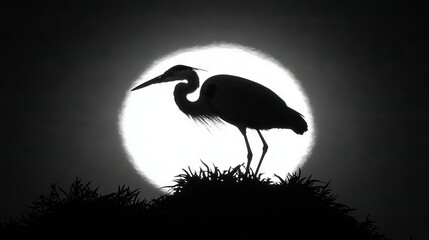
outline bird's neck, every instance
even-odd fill
[[[191,102],[187,99],[187,95],[194,92],[198,89],[199,85],[199,79],[198,75],[194,72],[193,71],[184,76],[184,79],[188,80],[187,81],[187,83],[182,82],[182,83],[177,84],[174,91],[174,95],[175,101],[177,105],[181,111],[188,115],[198,114],[199,110],[197,102]]]

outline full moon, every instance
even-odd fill
[[[210,166],[216,165],[221,171],[247,162],[247,151],[244,139],[238,128],[226,122],[207,126],[194,121],[181,112],[175,103],[173,96],[174,87],[179,81],[168,83],[157,84],[140,90],[127,93],[119,119],[120,129],[124,147],[130,161],[138,172],[156,187],[172,186],[176,175],[182,174],[184,169],[198,170],[204,163]],[[202,46],[179,50],[154,61],[130,87],[138,85],[163,73],[172,66],[180,64],[202,69],[207,71],[197,71],[200,79],[200,86],[211,76],[221,74],[236,75],[259,83],[269,88],[284,100],[288,106],[303,114],[308,124],[308,131],[301,136],[288,129],[273,129],[262,132],[269,148],[260,169],[260,173],[267,177],[272,177],[276,174],[282,176],[294,171],[299,167],[303,165],[310,155],[315,141],[315,128],[311,109],[308,98],[295,76],[277,61],[268,55],[254,49],[234,44],[213,44],[206,46]],[[255,170],[262,153],[262,143],[255,130],[248,129],[247,133],[253,154],[251,168]],[[199,96],[199,89],[187,97],[191,101],[196,101]]]

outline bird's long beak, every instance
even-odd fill
[[[130,90],[132,91],[140,89],[146,87],[150,85],[160,83],[167,82],[170,80],[163,74],[159,76],[152,79],[137,86]]]

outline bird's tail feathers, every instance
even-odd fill
[[[293,119],[290,123],[290,129],[294,131],[296,134],[300,134],[301,135],[308,130],[308,126],[306,120],[305,122],[304,116],[300,113],[292,109],[291,114],[294,116],[289,119]]]

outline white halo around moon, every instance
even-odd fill
[[[174,87],[179,82],[173,82],[153,85],[139,90],[127,93],[120,116],[120,127],[123,144],[135,169],[157,187],[169,186],[174,185],[174,178],[189,166],[193,171],[203,167],[202,161],[210,166],[214,165],[224,170],[247,162],[247,152],[243,136],[236,127],[227,123],[207,127],[195,122],[180,111],[176,105],[173,96]],[[308,124],[309,131],[299,136],[289,129],[273,129],[261,132],[270,146],[260,169],[264,176],[271,177],[275,174],[284,176],[302,166],[311,153],[315,138],[315,130],[312,113],[308,99],[302,88],[292,74],[278,62],[267,55],[253,49],[233,44],[213,44],[207,46],[184,49],[177,51],[157,60],[134,82],[130,88],[155,77],[163,73],[172,66],[181,64],[203,69],[208,71],[198,71],[201,86],[208,77],[219,74],[226,74],[235,75],[249,79],[270,88],[285,101],[288,106],[303,114]],[[262,143],[255,130],[248,129],[248,135],[253,155],[252,168],[256,169],[262,150]],[[199,89],[188,97],[192,102],[198,99]]]

